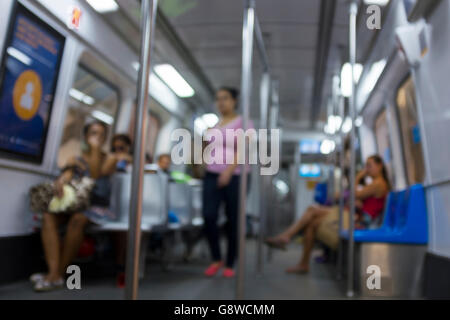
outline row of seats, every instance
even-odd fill
[[[143,196],[141,230],[144,232],[150,232],[156,229],[160,230],[161,228],[174,229],[178,229],[199,224],[199,220],[198,216],[201,210],[195,206],[199,201],[192,201],[199,196],[198,190],[202,186],[169,182],[169,178],[166,174],[159,172],[145,174],[143,180]],[[119,173],[112,177],[112,182],[111,203],[110,207],[111,211],[115,213],[116,217],[115,221],[106,222],[94,228],[99,231],[127,231],[129,222],[129,210],[131,195],[131,174],[125,173]],[[176,221],[172,221],[168,218],[172,215],[177,217]]]
[[[404,244],[409,244],[424,245],[428,243],[428,231],[427,210],[424,189],[422,185],[414,185],[405,190],[390,193],[387,200],[383,222],[380,228],[372,230],[355,230],[354,235],[355,242],[360,243],[372,242],[381,243]],[[344,231],[341,235],[343,239],[348,239],[348,231]]]

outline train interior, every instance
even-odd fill
[[[450,0],[229,0],[1,0],[0,9],[0,299],[86,300],[136,298],[154,300],[197,300],[410,299],[450,298],[450,168],[450,146],[445,142],[450,132],[450,96],[447,86],[450,73]],[[116,215],[113,222],[88,225],[73,265],[81,268],[81,288],[35,293],[28,277],[47,268],[41,237],[42,217],[30,208],[30,187],[55,180],[69,160],[80,156],[87,149],[82,130],[94,120],[108,128],[103,152],[109,153],[115,134],[127,134],[134,145],[134,164],[140,164],[144,174],[138,177],[134,168],[111,177],[109,209]],[[204,234],[203,197],[204,165],[172,162],[169,179],[156,167],[161,155],[171,155],[176,144],[173,133],[182,128],[196,141],[221,121],[216,104],[216,91],[224,87],[239,88],[238,112],[260,132],[270,132],[272,175],[259,174],[270,164],[251,164],[244,199],[240,201],[239,248],[235,279],[207,278],[202,274],[211,261],[207,239]],[[366,160],[377,153],[384,163],[390,188],[379,219],[365,229],[345,226],[346,190],[358,191],[353,181],[365,167]],[[309,274],[292,274],[284,271],[298,262],[307,242],[307,232],[297,232],[284,252],[266,245],[265,241],[302,219],[312,205],[335,207],[340,220],[316,228]],[[117,241],[127,248],[126,280],[132,265],[135,282],[117,285]],[[224,205],[220,208],[219,229],[226,248],[227,221]],[[142,207],[140,220],[131,208]]]

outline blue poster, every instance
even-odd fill
[[[42,160],[50,114],[55,90],[64,43],[64,38],[20,6],[13,23],[10,39],[7,43],[2,65],[2,77],[0,84],[0,147],[1,151],[26,157],[31,160],[38,161]]]

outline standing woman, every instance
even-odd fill
[[[237,241],[239,194],[241,171],[241,167],[238,163],[237,149],[235,140],[234,148],[230,146],[230,141],[226,142],[226,132],[233,130],[243,129],[243,119],[237,112],[239,92],[235,89],[231,88],[223,87],[216,93],[216,103],[220,116],[220,122],[213,128],[216,134],[221,133],[223,140],[223,144],[216,144],[215,148],[216,152],[220,149],[224,161],[218,162],[213,160],[207,167],[203,187],[203,215],[205,223],[205,230],[209,245],[213,262],[205,271],[205,275],[209,277],[215,276],[224,266],[223,276],[227,278],[232,278],[235,274],[233,269],[237,253]],[[219,208],[223,201],[225,205],[225,209],[227,220],[226,230],[227,234],[228,246],[226,261],[223,260],[220,247],[220,231],[218,226]],[[226,158],[233,159],[233,163],[226,163]]]

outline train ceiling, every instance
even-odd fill
[[[298,130],[322,129],[321,122],[326,120],[326,106],[331,93],[331,81],[333,74],[338,74],[342,63],[347,59],[348,35],[348,0],[256,0],[256,9],[266,45],[273,75],[280,82],[280,93],[281,119],[283,127]],[[212,91],[223,85],[240,87],[241,75],[243,0],[160,0],[156,39],[156,63],[168,62],[174,65],[192,85],[198,94],[188,102],[204,111],[213,111]],[[139,35],[136,31],[139,27],[140,4],[138,0],[116,0],[122,10],[105,15],[106,20],[136,51],[139,47]],[[256,52],[254,58],[254,85],[251,115],[257,120],[259,113],[259,84],[261,72]],[[368,32],[361,27],[358,38],[366,49],[360,51],[362,56],[367,51],[376,32]],[[172,48],[176,44],[176,51]]]

